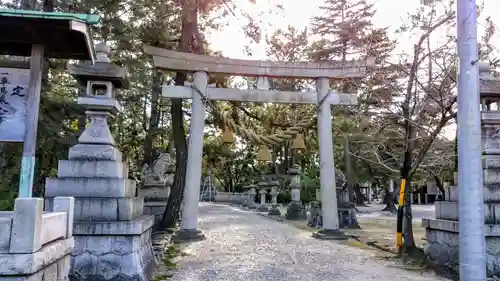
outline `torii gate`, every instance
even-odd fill
[[[178,52],[147,46],[143,49],[147,55],[153,55],[154,67],[170,71],[180,71],[194,73],[193,87],[163,85],[162,90],[162,96],[166,98],[175,98],[192,99],[192,112],[190,126],[188,148],[188,155],[181,228],[176,235],[179,239],[203,239],[203,235],[197,228],[197,221],[201,175],[204,131],[205,105],[204,100],[222,100],[246,102],[258,102],[304,104],[317,104],[319,108],[317,115],[320,163],[320,178],[323,219],[323,229],[317,233],[316,237],[325,238],[338,232],[339,226],[335,182],[331,105],[357,105],[357,94],[352,94],[331,92],[329,86],[329,78],[361,78],[367,67],[373,67],[375,62],[373,58],[365,60],[358,60],[341,63],[333,61],[319,62],[279,62],[248,60],[230,59]],[[267,81],[268,77],[306,79],[315,79],[317,93],[309,92],[271,91],[265,87],[266,83],[259,83],[257,90],[228,89],[208,87],[208,73],[254,77],[258,77],[260,81]]]

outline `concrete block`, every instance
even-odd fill
[[[140,234],[144,232],[148,229],[152,227],[154,223],[154,216],[148,215],[143,215],[133,220],[127,221],[96,221],[92,222],[86,221],[75,221],[74,223],[73,236],[80,235],[135,235]]]
[[[118,203],[118,220],[123,221],[133,220],[143,214],[144,203],[144,199],[140,197],[136,197],[134,198],[121,198],[117,199]]]
[[[448,220],[457,221],[459,220],[459,207],[458,202],[439,201],[435,203],[436,219]],[[500,214],[500,203],[489,202],[484,204],[484,208],[485,222],[487,224],[500,224],[500,216],[495,214]]]
[[[74,217],[74,221],[108,221],[131,220],[143,214],[143,198],[75,198]],[[54,198],[45,198],[46,209],[53,210],[54,202]]]
[[[484,202],[488,203],[489,202],[500,202],[500,186],[498,185],[489,185],[484,188],[483,191]],[[459,196],[459,191],[458,187],[450,187],[449,191],[449,195],[447,199],[447,201],[449,201],[458,202]]]
[[[68,160],[99,160],[118,161],[122,161],[122,154],[119,150],[114,147],[110,145],[83,144],[77,144],[69,149],[69,153]]]
[[[68,238],[72,236],[73,223],[74,217],[75,199],[72,197],[55,197],[54,200],[53,204],[53,208],[52,208],[54,212],[66,212],[67,214],[67,220],[66,222],[67,226],[67,230],[65,238]]]
[[[74,246],[74,242],[73,238],[68,238],[70,239],[58,240],[50,243],[41,248],[39,251],[33,253],[15,254],[0,254],[0,273],[3,275],[23,275],[32,274],[41,270],[47,266],[70,254]]]
[[[80,177],[95,178],[93,177],[102,178],[128,178],[128,169],[127,165],[122,162],[116,161],[93,161],[71,160],[60,160],[58,166],[58,178],[76,178]]]
[[[8,253],[9,251],[12,226],[12,217],[0,217],[0,253]]]
[[[154,201],[158,201],[165,202],[167,201],[170,194],[170,187],[143,187],[138,190],[138,197],[142,197],[144,198],[146,202]]]
[[[484,185],[500,184],[500,169],[496,170],[498,169],[492,170],[494,169],[485,169],[484,171],[483,169],[484,181]]]
[[[10,253],[32,253],[38,251],[42,245],[42,225],[43,203],[43,199],[39,198],[17,198],[15,202],[12,225],[11,239],[10,242]]]
[[[500,169],[500,155],[483,155],[483,169]]]
[[[164,202],[145,202],[144,205],[144,214],[149,215],[163,215],[164,212],[166,207],[166,203]]]
[[[65,238],[67,231],[67,212],[49,212],[42,215],[42,233],[41,244],[43,245],[50,242],[61,238]]]
[[[68,196],[77,197],[101,197],[108,198],[135,197],[137,187],[135,180],[132,180],[125,178],[46,178],[45,197]]]

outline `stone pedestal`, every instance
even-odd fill
[[[73,225],[74,197],[58,197],[54,199],[53,212],[44,212],[44,203],[42,198],[16,198],[14,211],[0,212],[0,281],[68,281],[71,259],[70,254],[74,249]]]
[[[292,201],[288,206],[286,215],[286,219],[291,220],[304,220],[308,219],[306,214],[305,209],[301,202],[296,202]]]
[[[175,157],[168,153],[161,153],[157,159],[149,166],[145,164],[142,171],[142,185],[138,192],[138,197],[144,198],[144,215],[155,215],[155,225],[160,225],[164,213],[170,193],[170,188],[172,184],[175,171]]]
[[[265,189],[261,189],[259,192],[260,198],[260,204],[257,209],[257,211],[262,212],[268,212],[269,209],[268,208],[266,205],[266,199],[267,191]]]
[[[69,149],[69,160],[59,160],[57,178],[47,178],[45,187],[46,209],[56,208],[56,196],[74,196],[75,200],[73,233],[75,241],[75,248],[71,254],[72,259],[70,277],[71,281],[114,281],[118,280],[129,281],[150,280],[156,264],[151,241],[151,232],[155,216],[143,215],[144,199],[136,196],[136,180],[128,180],[128,167],[122,160],[121,152],[116,147],[107,123],[107,118],[120,110],[120,106],[114,98],[114,87],[124,86],[124,70],[105,61],[99,61],[94,65],[86,64],[68,65],[69,71],[81,84],[87,84],[86,97],[78,97],[78,104],[86,109],[91,122],[79,139],[79,143]],[[101,59],[105,58],[110,48],[97,44],[96,51]],[[98,81],[94,81],[95,77],[98,72]]]
[[[275,216],[281,216],[281,211],[280,213],[279,206],[277,201],[277,197],[279,193],[276,186],[273,186],[270,193],[272,197],[272,204],[270,209],[269,210],[268,215]]]
[[[321,206],[321,202],[317,201],[313,201],[315,202],[311,202],[310,215],[308,219],[308,226],[316,228],[321,228],[322,224],[322,220],[321,209],[320,204]]]
[[[143,185],[138,191],[138,196],[144,198],[144,215],[153,215],[155,218],[155,225],[158,225],[160,223],[164,213],[170,192],[170,186],[165,186],[153,185]]]

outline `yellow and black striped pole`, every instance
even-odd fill
[[[396,236],[397,250],[401,250],[403,246],[403,219],[404,209],[403,211],[405,195],[406,180],[404,177],[401,181],[400,188],[398,205],[397,218],[397,231]]]

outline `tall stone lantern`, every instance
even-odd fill
[[[116,89],[126,86],[126,70],[110,63],[108,56],[111,48],[104,44],[99,44],[95,47],[97,60],[95,64],[81,63],[68,65],[68,70],[86,90],[84,96],[78,98],[78,104],[85,108],[90,123],[79,138],[77,144],[69,149],[69,160],[59,160],[58,177],[46,179],[45,196],[45,205],[47,210],[52,210],[55,196],[75,196],[73,233],[75,240],[75,248],[72,253],[70,281],[87,281],[100,280],[104,281],[123,280],[150,280],[153,274],[155,262],[151,240],[151,233],[154,220],[154,216],[143,215],[144,200],[136,196],[136,181],[128,179],[128,167],[122,160],[122,154],[115,146],[115,142],[108,126],[108,119],[122,110],[115,96]]]
[[[301,202],[301,189],[302,185],[301,178],[300,169],[298,165],[294,165],[289,169],[288,174],[290,178],[291,198],[291,202],[288,207],[286,217],[289,220],[306,220],[306,214],[305,209]]]

